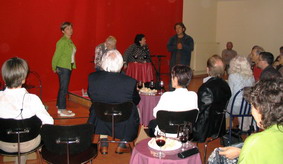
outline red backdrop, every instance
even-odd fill
[[[104,41],[107,36],[112,35],[118,39],[117,48],[123,55],[126,48],[133,43],[134,38],[137,33],[145,33],[151,54],[168,55],[162,62],[161,72],[168,72],[168,64],[169,54],[166,48],[166,44],[169,38],[174,34],[173,25],[182,20],[182,16],[183,0],[46,0],[42,1],[34,0],[1,0],[0,11],[0,56],[0,65],[9,58],[16,56],[23,58],[27,60],[31,70],[35,71],[39,73],[42,81],[44,101],[56,99],[58,84],[58,79],[56,74],[51,71],[51,61],[55,48],[56,43],[62,34],[59,28],[61,23],[68,20],[74,24],[74,34],[72,38],[77,48],[76,59],[77,65],[77,69],[73,71],[70,84],[69,90],[77,90],[87,87],[87,75],[94,70],[92,62],[95,46]]]

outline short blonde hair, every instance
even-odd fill
[[[117,46],[115,46],[117,42],[117,41],[115,37],[113,36],[109,36],[106,40],[105,42],[115,47]]]
[[[237,73],[244,76],[252,76],[253,74],[252,70],[251,69],[250,63],[248,61],[246,57],[238,55],[239,56],[234,57],[230,62],[230,66],[229,71],[228,69],[229,74],[233,74]]]
[[[122,56],[118,50],[109,50],[111,51],[107,51],[107,52],[104,56],[103,54],[102,61],[102,68],[104,71],[111,72],[120,72],[123,65],[123,60]]]

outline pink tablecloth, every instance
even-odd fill
[[[159,158],[153,156],[152,154],[157,152],[159,151],[153,152],[155,150],[150,149],[148,146],[148,142],[151,138],[147,139],[145,139],[139,142],[135,147],[132,153],[130,161],[130,164],[201,164],[201,158],[199,153],[183,159],[180,158],[176,155],[182,150],[177,150],[172,153],[167,152],[165,157],[161,159],[157,159]]]
[[[161,95],[146,95],[140,94],[141,99],[138,105],[138,107],[140,115],[140,123],[143,125],[147,126],[150,120],[155,119],[153,116],[153,109],[157,104],[159,102],[160,98]]]
[[[153,80],[153,73],[152,64],[150,63],[139,63],[131,62],[133,63],[128,63],[128,66],[126,71],[126,75],[127,75],[137,80],[137,81],[148,82],[152,80]]]

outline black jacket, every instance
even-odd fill
[[[138,112],[136,106],[140,101],[140,97],[137,91],[136,86],[136,80],[130,77],[120,73],[115,73],[103,71],[96,71],[98,72],[91,73],[88,78],[88,95],[92,102],[100,102],[112,104],[127,102],[131,101],[135,104],[133,107],[132,113],[129,120],[115,124],[115,137],[119,139],[124,139],[128,141],[134,140],[137,136],[139,124],[139,117]],[[111,135],[111,124],[103,121],[95,117],[95,113],[92,105],[90,109],[90,114],[88,122],[90,123],[94,123],[96,128],[94,133],[98,134]]]
[[[226,105],[231,97],[231,93],[230,88],[226,81],[220,78],[216,77],[212,77],[198,89],[198,100],[199,114],[198,119],[193,129],[193,140],[197,142],[205,142],[206,138],[214,136],[218,134],[220,124],[223,116],[223,111],[226,107]],[[225,113],[220,135],[221,134],[222,136],[225,132]]]

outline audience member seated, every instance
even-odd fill
[[[244,91],[244,98],[252,104],[252,114],[256,121],[259,128],[263,129],[263,131],[254,134],[247,138],[245,141],[242,149],[237,147],[224,147],[215,150],[209,160],[211,163],[215,163],[214,160],[219,158],[214,155],[215,151],[219,151],[220,157],[225,159],[226,158],[230,159],[230,163],[248,163],[246,164],[255,163],[259,164],[272,163],[281,163],[283,160],[283,148],[283,106],[283,78],[276,78],[274,79],[268,79],[259,81],[254,87],[246,88]]]
[[[139,125],[139,117],[138,112],[136,106],[140,101],[140,97],[136,89],[136,81],[132,78],[120,73],[121,69],[123,65],[123,59],[119,51],[115,50],[109,50],[102,58],[102,62],[101,64],[103,71],[99,71],[91,73],[88,78],[88,94],[92,102],[100,102],[112,104],[115,104],[132,101],[135,104],[133,108],[132,113],[129,120],[119,123],[115,124],[116,130],[115,137],[122,140],[129,141],[133,141],[137,136],[138,129]],[[107,135],[111,136],[111,123],[107,123],[100,120],[95,117],[95,112],[92,106],[90,109],[90,114],[88,122],[94,124],[96,128],[95,133],[100,135],[101,140],[107,140]],[[119,144],[115,152],[120,154],[129,151],[125,144]],[[102,142],[100,150],[102,154],[108,154],[108,143]],[[126,129],[126,133],[123,133],[123,130],[118,129]]]
[[[231,109],[233,98],[238,91],[243,88],[249,86],[253,86],[255,82],[255,80],[252,72],[251,67],[246,57],[241,56],[237,56],[231,60],[230,63],[229,74],[228,79],[228,83],[230,87],[232,94],[232,95],[227,108],[228,110]],[[233,114],[238,114],[240,111],[241,103],[243,95],[241,94],[242,95],[238,95],[234,103],[233,110]],[[250,129],[250,125],[251,119],[249,118],[245,118],[244,120],[243,127],[243,131],[247,131]],[[241,127],[242,118],[238,118],[239,122],[239,127]]]
[[[249,56],[248,59],[251,64],[252,70],[253,70],[253,74],[256,82],[257,81],[258,81],[260,77],[260,75],[262,71],[260,68],[258,68],[257,64],[259,60],[259,54],[262,52],[264,52],[264,49],[261,47],[256,45],[254,46],[253,47]]]
[[[135,79],[144,83],[153,80],[153,69],[152,69],[150,53],[148,46],[146,43],[145,35],[143,34],[137,34],[134,40],[134,44],[130,45],[125,52],[123,57],[124,59],[124,68],[127,69],[126,72],[127,75]]]
[[[192,71],[190,67],[185,65],[177,64],[179,65],[175,65],[172,69],[171,74],[172,80],[171,78],[172,87],[176,89],[175,90],[166,92],[161,96],[160,100],[157,105],[153,110],[153,115],[156,119],[156,115],[159,110],[174,111],[187,111],[195,109],[198,109],[197,100],[197,94],[193,91],[188,91],[188,89],[187,88],[192,78]],[[149,128],[151,132],[151,136],[154,129],[159,131],[159,129],[157,125],[156,120],[151,120],[149,124]],[[176,134],[168,134],[167,137],[176,137]]]
[[[25,60],[17,57],[6,60],[2,66],[2,77],[5,83],[6,87],[4,91],[0,91],[0,118],[9,119],[14,119],[18,120],[30,118],[36,115],[42,122],[42,124],[53,124],[54,122],[53,118],[49,115],[39,97],[33,94],[28,93],[28,91],[24,88],[21,87],[25,82],[28,72],[28,65]],[[40,144],[41,140],[40,134],[37,137],[29,141],[21,143],[21,152],[27,152],[35,148]],[[18,152],[18,148],[17,143],[9,143],[0,141],[0,149],[7,152]],[[24,160],[25,160],[25,157],[20,157]]]
[[[273,54],[272,54],[269,52],[261,52],[259,56],[258,66],[262,71],[261,75],[260,76],[260,80],[269,79],[267,78],[272,78],[281,77],[281,75],[272,65],[272,64],[274,60]]]
[[[101,60],[104,54],[106,54],[106,52],[110,50],[114,50],[116,49],[116,45],[117,41],[115,37],[111,36],[109,36],[104,43],[99,44],[95,49],[95,55],[94,62],[96,71],[102,70],[101,65]]]
[[[225,65],[225,70],[226,72],[229,68],[230,62],[233,58],[237,56],[237,52],[234,50],[233,49],[233,43],[231,42],[227,42],[226,47],[227,48],[222,51],[222,58]]]
[[[276,66],[274,65],[273,65],[276,70],[281,74],[282,77],[283,75],[283,54],[281,54],[277,57],[277,61],[275,62],[277,62]]]
[[[194,127],[193,132],[193,140],[197,142],[205,142],[206,138],[214,136],[218,134],[220,126],[223,116],[223,112],[231,96],[231,92],[229,86],[225,80],[221,78],[224,73],[224,64],[221,57],[217,55],[214,55],[208,59],[207,64],[207,72],[209,76],[204,79],[204,83],[201,86],[198,91],[198,102],[199,114],[198,119]],[[225,133],[225,120],[221,128],[221,135]]]

